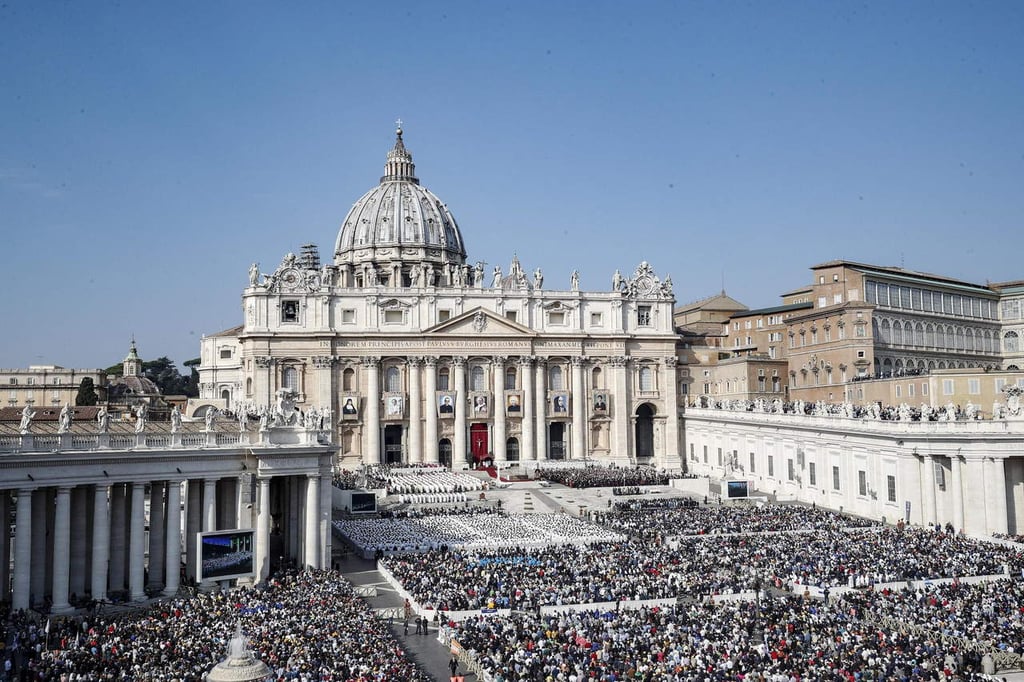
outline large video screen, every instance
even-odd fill
[[[743,498],[748,496],[748,481],[727,481],[727,498]]]
[[[255,529],[237,529],[225,531],[214,531],[197,534],[199,563],[197,577],[199,581],[210,580],[222,580],[255,576],[254,548],[255,544]]]
[[[367,493],[353,492],[351,495],[351,511],[354,513],[372,513],[376,512],[376,495],[372,493]]]

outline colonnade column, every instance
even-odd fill
[[[180,581],[182,520],[181,507],[181,481],[172,479],[167,482],[167,487],[165,548],[165,581],[164,594],[171,597],[177,593]]]
[[[466,363],[466,357],[452,357],[454,389],[456,394],[452,462],[452,470],[456,471],[465,468],[467,461],[467,420]]]
[[[151,482],[150,503],[149,566],[148,585],[156,589],[162,589],[164,585],[165,527],[165,491],[167,486],[166,481]]]
[[[534,400],[536,408],[535,417],[535,436],[536,442],[534,459],[545,462],[548,458],[547,408],[546,374],[547,366],[547,358],[537,357],[534,370]]]
[[[672,356],[663,358],[663,384],[662,391],[663,401],[666,408],[666,419],[663,448],[663,453],[655,453],[656,457],[661,459],[663,466],[682,467],[683,459],[680,455],[680,447],[678,431],[678,389],[676,375],[676,369],[679,358]]]
[[[935,463],[932,455],[928,454],[922,458],[921,486],[922,496],[921,522],[925,527],[930,523],[936,523],[936,502],[935,479]]]
[[[411,357],[407,360],[409,371],[409,391],[410,399],[408,453],[407,460],[411,463],[419,463],[423,462],[422,424],[423,402],[421,387],[421,368],[424,361],[419,357]]]
[[[33,515],[32,511],[33,491],[29,489],[19,489],[17,493],[16,514],[17,524],[15,532],[13,589],[12,598],[12,607],[15,610],[30,608],[32,543]]]
[[[630,402],[627,377],[628,356],[616,356],[609,359],[612,367],[614,392],[613,402],[612,437],[610,441],[610,452],[614,458],[623,458],[633,460],[630,453],[631,429],[632,421],[629,408]]]
[[[185,562],[186,574],[189,578],[196,579],[196,534],[202,530],[202,515],[201,502],[202,492],[199,479],[189,479],[186,484],[185,519],[185,532],[184,543],[186,558]]]
[[[491,446],[495,465],[499,467],[506,463],[506,429],[504,391],[504,365],[507,358],[500,356],[492,357],[492,377],[493,397],[492,401],[493,427],[493,442]]]
[[[305,565],[310,568],[320,568],[319,555],[319,538],[320,474],[307,474],[306,489],[304,535],[304,543]]]
[[[584,385],[584,369],[586,362],[585,357],[571,357],[572,415],[571,452],[570,459],[587,459],[586,440],[586,419],[588,400]]]
[[[68,599],[69,595],[70,557],[70,486],[61,486],[57,488],[56,496],[54,526],[53,557],[52,610],[53,614],[66,614],[73,611]]]
[[[958,531],[965,527],[964,507],[963,498],[962,465],[958,455],[950,456],[951,468],[951,483],[953,502],[952,522],[954,529]]]
[[[533,357],[525,356],[519,359],[519,367],[521,376],[523,396],[522,407],[521,434],[522,438],[520,450],[522,460],[527,461],[536,460],[536,454],[534,432],[535,408],[534,404],[535,398],[534,392]]]
[[[11,495],[9,490],[1,490],[0,495],[0,537],[2,541],[0,545],[0,601],[7,601],[9,597],[10,573],[10,554],[11,540],[10,536],[11,520],[10,506],[11,502]]]
[[[1006,534],[1008,529],[1007,516],[1006,489],[1006,475],[1003,459],[987,457],[983,462],[986,469],[985,496],[987,534]]]
[[[69,592],[80,597],[86,593],[89,566],[87,562],[88,540],[88,491],[85,486],[79,485],[71,489],[70,501],[71,505],[70,518],[70,569]],[[5,587],[7,582],[0,582]]]
[[[202,524],[201,531],[206,532],[217,530],[217,496],[216,492],[218,479],[214,478],[203,479],[202,502]],[[201,561],[201,551],[197,547],[194,561]],[[213,580],[203,580],[200,584],[208,587],[213,584]],[[196,544],[193,538],[192,543]]]
[[[46,591],[48,536],[48,510],[52,505],[49,500],[52,489],[42,488],[35,490],[32,499],[34,524],[31,526],[32,532],[31,547],[32,565],[35,569],[31,576],[30,587],[34,605],[42,603]]]
[[[269,575],[270,514],[270,478],[259,478],[258,483],[258,494],[257,498],[258,508],[255,544],[255,567],[256,571],[255,582],[259,584],[265,583]]]
[[[109,487],[105,484],[97,484],[94,488],[91,578],[91,598],[96,601],[104,601],[107,597],[108,566],[110,546],[110,522],[108,508],[108,497]]]
[[[129,597],[131,601],[143,601],[146,597],[144,580],[145,540],[144,532],[145,518],[145,484],[140,482],[132,482],[129,555]]]
[[[363,357],[363,366],[367,373],[367,395],[365,435],[366,450],[363,454],[363,463],[368,464],[379,464],[381,460],[380,455],[380,407],[381,399],[379,369],[380,357]]]
[[[437,383],[436,358],[426,357],[424,361],[425,367],[425,384],[426,400],[428,407],[425,414],[425,444],[424,463],[435,464],[439,462],[439,454],[438,450],[439,444],[436,399]]]
[[[110,498],[110,508],[109,515],[110,519],[108,581],[109,592],[119,592],[125,589],[125,557],[126,543],[125,532],[126,496],[124,483],[116,483],[111,487]]]

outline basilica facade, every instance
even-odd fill
[[[461,230],[446,204],[420,184],[399,128],[379,183],[355,202],[338,231],[331,262],[321,263],[318,247],[307,245],[265,272],[254,263],[242,299],[244,320],[240,326],[203,338],[199,397],[190,407],[191,415],[210,408],[259,415],[283,393],[292,394],[301,410],[328,424],[341,465],[440,463],[457,469],[488,462],[501,466],[559,459],[681,468],[679,416],[687,379],[685,367],[678,364],[671,277],[660,278],[646,261],[627,274],[611,273],[607,291],[581,292],[578,271],[563,274],[555,287],[539,269],[528,270],[514,254],[505,269],[469,259]]]

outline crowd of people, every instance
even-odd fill
[[[939,680],[979,681],[997,679],[981,673],[981,649],[948,647],[935,634],[924,631],[913,634],[874,627],[855,606],[840,602],[829,606],[794,596],[756,601],[679,605],[672,607],[545,613],[516,612],[506,619],[478,616],[445,625],[445,631],[480,662],[493,682],[548,680],[563,682],[594,680],[656,680],[668,682],[789,682],[797,680],[836,682],[897,680],[911,682]]]
[[[644,467],[625,468],[621,467],[588,466],[584,467],[538,467],[535,472],[536,478],[574,488],[669,485],[671,479],[683,477],[681,473],[674,474],[668,471]]]
[[[229,642],[239,624],[254,654],[271,668],[276,680],[359,682],[402,680],[433,682],[433,678],[410,660],[387,626],[355,593],[351,585],[336,571],[290,571],[275,576],[265,589],[239,588],[228,593],[208,594],[165,602],[144,613],[89,617],[80,623],[72,618],[45,626],[32,624],[18,613],[6,620],[5,640],[13,643],[5,652],[11,679],[95,682],[102,680],[200,682],[213,666],[226,657]]]

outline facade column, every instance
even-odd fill
[[[165,550],[165,491],[167,486],[166,481],[155,481],[151,483],[150,504],[149,564],[148,586],[156,590],[161,590],[164,586]]]
[[[165,549],[164,594],[171,597],[176,594],[179,588],[181,568],[181,542],[182,536],[181,489],[182,481],[172,479],[167,482],[166,494],[166,515]]]
[[[953,504],[952,523],[956,531],[965,528],[965,523],[963,493],[963,480],[962,464],[958,454],[950,457],[951,469],[951,483]]]
[[[422,463],[424,454],[422,438],[423,428],[423,400],[421,388],[421,368],[423,364],[423,359],[419,357],[410,357],[407,361],[409,372],[409,386],[410,406],[409,417],[408,462],[416,464]]]
[[[331,408],[331,414],[337,414],[334,409],[332,391],[333,382],[332,377],[334,357],[330,356],[312,356],[316,386],[316,406],[321,412],[326,408]],[[331,431],[333,439],[334,430],[332,425],[324,424]]]
[[[986,470],[985,498],[986,514],[986,534],[1006,534],[1008,529],[1006,494],[1006,475],[1003,458],[985,458],[984,463]]]
[[[144,579],[145,573],[145,537],[144,533],[145,519],[145,484],[141,482],[132,482],[131,487],[131,505],[129,555],[129,597],[131,601],[142,601],[146,599]]]
[[[365,464],[375,465],[381,463],[380,450],[380,433],[381,427],[380,414],[381,398],[379,368],[380,357],[364,357],[362,360],[364,368],[367,374],[367,394],[365,433],[365,440],[366,448],[363,458]]]
[[[105,484],[97,484],[94,488],[93,522],[91,566],[91,598],[96,601],[104,601],[107,597],[107,589],[110,549],[110,522],[108,504],[109,487]]]
[[[214,478],[203,478],[202,501],[202,532],[217,531],[217,487],[218,479]],[[197,544],[195,560],[198,563],[201,559],[201,550],[198,549],[198,543],[193,542]],[[200,584],[208,587],[213,585],[214,580],[203,580]]]
[[[536,357],[534,373],[535,377],[534,384],[535,395],[534,400],[536,408],[535,417],[535,452],[534,459],[545,462],[548,458],[548,446],[547,417],[548,412],[546,383],[547,365],[547,358]]]
[[[587,414],[589,399],[584,387],[584,369],[586,365],[586,359],[578,356],[571,358],[572,415],[571,450],[569,459],[587,459],[586,434]]]
[[[426,357],[424,361],[425,369],[425,401],[426,405],[425,414],[425,445],[424,462],[430,464],[437,464],[439,459],[438,419],[437,408],[437,373],[436,368],[437,360],[433,357]]]
[[[256,371],[254,374],[255,384],[253,393],[253,397],[258,403],[261,402],[268,407],[274,404],[273,398],[275,389],[275,383],[273,379],[274,366],[277,360],[269,356],[254,356]]]
[[[70,486],[59,486],[56,492],[54,527],[53,556],[52,610],[53,614],[65,614],[73,612],[69,599],[70,551]]]
[[[251,510],[246,508],[246,504],[249,486],[250,476],[246,474],[241,474],[236,477],[234,484],[235,488],[235,528],[239,529],[252,527]]]
[[[319,537],[320,475],[316,474],[307,474],[306,485],[305,516],[304,529],[304,564],[310,568],[320,568],[319,555]]]
[[[666,420],[663,446],[663,451],[654,455],[661,460],[665,468],[682,468],[684,463],[679,440],[678,425],[679,421],[678,408],[678,394],[677,371],[678,358],[673,356],[663,358],[663,379],[662,396],[666,411]]]
[[[519,365],[523,398],[522,403],[521,435],[520,456],[523,461],[536,461],[536,453],[534,433],[535,413],[535,402],[533,365],[534,357],[524,356],[519,359]]]
[[[69,592],[77,597],[85,596],[87,583],[89,566],[87,560],[88,530],[88,491],[85,486],[78,485],[72,488],[70,499],[71,506],[70,519],[70,571]],[[5,587],[7,582],[0,582]]]
[[[270,488],[271,478],[258,478],[258,509],[256,531],[255,562],[256,575],[255,580],[256,584],[264,584],[269,576],[270,520]]]
[[[633,422],[629,409],[630,402],[629,385],[627,374],[628,356],[617,356],[610,359],[612,369],[614,393],[612,397],[612,410],[614,417],[611,422],[612,432],[609,447],[613,457],[624,458],[630,461],[635,461],[630,446]]]
[[[493,425],[493,442],[490,447],[494,457],[494,463],[499,470],[502,465],[506,464],[506,419],[504,395],[504,366],[507,358],[500,356],[492,357],[492,380],[493,394],[492,403]]]
[[[0,537],[2,541],[0,545],[0,601],[8,601],[10,597],[9,589],[10,583],[10,567],[11,559],[10,552],[12,539],[10,535],[11,523],[11,494],[9,490],[0,490]]]
[[[1010,480],[1012,487],[1013,508],[1012,527],[1009,531],[1016,535],[1024,534],[1024,458],[1018,456],[1008,460],[1007,465],[1008,473],[1013,472]]]
[[[923,526],[937,522],[936,513],[935,465],[934,457],[928,454],[923,457],[922,462],[921,482],[922,498],[921,522]]]
[[[28,489],[19,489],[17,493],[16,514],[17,523],[15,531],[12,606],[14,610],[26,609],[30,608],[32,564],[32,531],[34,523],[33,514],[33,491]]]
[[[49,522],[48,509],[53,507],[50,501],[51,489],[44,488],[36,490],[32,497],[33,512],[32,516],[34,521],[32,528],[31,564],[33,568],[31,579],[31,589],[33,605],[40,604],[44,601],[47,585],[46,579],[47,575],[48,526]]]
[[[126,544],[125,530],[126,516],[126,492],[124,483],[116,483],[111,487],[109,516],[110,520],[108,579],[108,592],[122,592],[125,588],[125,578]]]
[[[466,357],[453,357],[452,364],[454,369],[452,378],[454,382],[453,389],[456,394],[455,405],[454,432],[452,462],[452,471],[458,471],[467,467],[467,418],[466,363]]]

